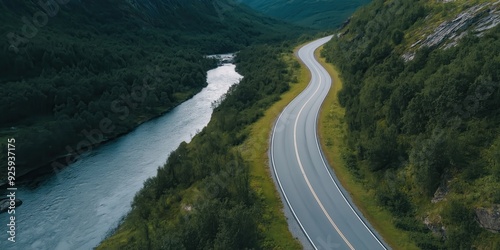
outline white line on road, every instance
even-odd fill
[[[283,188],[276,169],[274,158],[274,151],[273,147],[274,143],[275,134],[274,132],[272,133],[271,144],[271,154],[270,152],[271,157],[271,161],[273,168],[278,184],[287,203],[294,217],[297,221],[302,230],[315,250],[319,250],[318,249],[312,240],[303,226],[300,220],[296,214]],[[275,123],[273,131],[276,131],[275,130],[277,125],[279,122],[281,117],[288,106],[287,106],[280,115]]]
[[[337,183],[334,179],[330,171],[329,170],[324,158],[318,139],[317,132],[317,126],[315,126],[316,142],[318,150],[319,153],[322,160],[323,166],[324,166],[326,171],[327,171],[330,178],[341,195],[352,211],[363,225],[376,240],[380,245],[383,248],[387,250],[385,246],[378,238],[360,217],[351,204],[347,199],[344,194],[339,187]],[[316,115],[316,121],[318,121],[318,116],[321,109],[319,109]]]
[[[327,37],[308,44],[300,49],[297,57],[302,60],[311,73],[311,79],[307,88],[301,94],[303,98],[307,96],[306,92],[310,93],[316,88],[307,101],[303,104],[295,118],[293,132],[295,152],[296,158],[302,175],[310,191],[323,213],[327,218],[329,222],[350,249],[354,250],[354,248],[333,220],[316,193],[306,173],[301,159],[299,153],[297,141],[297,129],[300,116],[310,102],[313,98],[318,98],[318,93],[323,85],[321,84],[326,77],[325,84],[328,80],[329,75],[314,57],[314,53],[319,46],[315,46],[324,43],[332,37]],[[274,126],[271,138],[270,158],[274,174],[282,194],[295,219],[314,249],[318,249],[312,240],[292,206],[279,177],[274,155],[275,136],[277,131],[277,126],[283,126],[283,119],[288,120],[286,112],[289,107],[295,102],[299,100],[297,96],[291,103],[287,105],[279,116]],[[320,146],[317,131],[318,119],[320,108],[316,112],[314,132],[317,148],[325,170],[328,172],[331,180],[353,213],[383,249],[387,249],[381,241],[367,225],[353,207],[333,177],[333,174],[327,164]],[[312,84],[318,82],[316,87]],[[311,53],[313,56],[311,60]],[[330,80],[332,85],[334,83]]]
[[[297,127],[298,121],[303,110],[316,94],[320,88],[322,79],[319,73],[319,78],[318,85],[315,91],[304,104],[299,111],[295,121],[294,128],[294,143],[297,160],[303,176],[308,186],[316,201],[327,218],[337,232],[348,246],[352,250],[354,250],[354,248],[334,222],[318,197],[309,180],[305,172],[299,155],[297,141]],[[312,84],[312,79],[311,82]]]

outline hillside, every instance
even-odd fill
[[[257,43],[271,43],[295,36],[301,31],[289,25],[263,16],[247,7],[239,5],[230,0],[127,0],[58,1],[62,3],[51,6],[40,5],[36,0],[2,0],[0,4],[0,38],[0,92],[2,96],[0,103],[0,144],[5,150],[7,138],[15,138],[18,143],[17,154],[17,177],[41,166],[47,171],[55,171],[78,158],[83,153],[98,144],[129,131],[139,124],[169,110],[194,94],[206,85],[206,71],[216,63],[202,56],[209,54],[236,51],[249,45]],[[0,162],[6,166],[6,153],[0,156]],[[60,161],[50,166],[45,165],[56,158]],[[2,174],[0,180],[6,179],[6,174]]]
[[[480,0],[472,1],[412,1],[408,0],[390,1],[376,0],[355,13],[350,22],[325,48],[323,55],[340,70],[344,86],[338,96],[341,105],[345,108],[346,140],[347,147],[342,150],[343,161],[352,174],[378,206],[389,211],[395,228],[410,235],[409,240],[422,249],[498,249],[500,245],[500,153],[500,25],[500,2]]]
[[[300,249],[300,245],[288,231],[286,221],[277,202],[272,204],[268,202],[266,195],[274,196],[274,188],[270,179],[266,189],[257,183],[264,182],[263,177],[257,177],[251,173],[250,159],[242,158],[242,144],[249,138],[251,125],[264,115],[264,111],[280,98],[280,95],[288,90],[296,72],[282,57],[291,52],[289,47],[263,45],[265,46],[252,46],[239,52],[237,56],[237,70],[245,76],[237,86],[231,88],[226,97],[214,111],[210,123],[188,144],[184,142],[176,150],[171,153],[165,165],[159,167],[157,175],[145,181],[144,186],[136,195],[132,204],[132,209],[117,230],[100,244],[97,249],[282,249]],[[276,208],[276,213],[268,211]],[[269,172],[264,172],[265,177]]]
[[[304,26],[317,28],[320,29],[331,29],[336,28],[346,21],[351,14],[360,6],[367,4],[371,0],[352,0],[348,1],[334,0],[295,0],[291,1],[287,0],[278,0],[274,1],[262,0],[237,0],[265,14],[279,19],[284,20]]]

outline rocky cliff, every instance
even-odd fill
[[[495,2],[489,2],[470,6],[455,16],[451,20],[447,20],[440,23],[436,28],[432,29],[432,25],[423,27],[419,32],[422,34],[419,39],[410,46],[410,50],[403,55],[403,57],[406,61],[414,59],[415,54],[415,50],[424,47],[436,47],[449,48],[456,45],[458,41],[468,34],[479,36],[483,35],[485,31],[489,30],[500,24],[500,1]],[[443,4],[454,2],[453,0],[448,0]],[[427,17],[428,20],[432,18]]]

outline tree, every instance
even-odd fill
[[[402,42],[404,37],[404,33],[401,30],[397,29],[393,31],[391,38],[392,42],[396,45],[398,45]]]

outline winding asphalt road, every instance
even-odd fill
[[[328,73],[316,60],[314,56],[314,51],[332,38],[330,36],[312,42],[299,49],[298,55],[311,72],[311,80],[307,88],[286,107],[277,120],[272,134],[270,154],[271,163],[279,188],[295,219],[314,249],[387,249],[385,244],[351,203],[347,194],[340,185],[324,158],[317,136],[317,120],[320,107],[330,88],[332,81]]]

